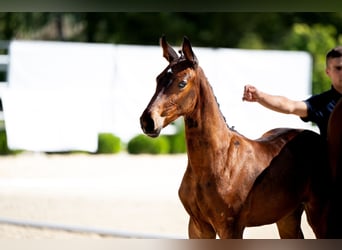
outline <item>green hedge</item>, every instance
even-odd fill
[[[142,134],[137,136],[133,138],[128,142],[127,149],[128,153],[133,154],[170,154],[185,153],[186,149],[185,138],[184,133],[178,133],[174,135],[163,135],[156,138],[151,138],[147,136]]]
[[[179,131],[179,132],[173,135],[168,135],[167,137],[170,145],[170,149],[169,153],[171,154],[186,153],[186,145],[184,129],[183,131]]]
[[[170,145],[170,153],[173,154],[182,153],[186,153],[187,150],[186,145],[185,130],[184,121],[183,119],[179,119],[174,122],[174,126],[176,127],[176,134],[168,136]]]
[[[172,135],[163,135],[156,138],[151,138],[147,136],[142,134],[135,137],[130,140],[127,145],[127,149],[128,153],[133,154],[168,154],[185,153],[186,151],[185,138],[183,129],[180,129],[176,134]],[[100,133],[98,137],[98,148],[95,154],[113,154],[121,152],[124,149],[123,144],[120,138],[110,133]],[[22,152],[18,150],[9,150],[7,143],[7,138],[5,130],[0,130],[0,155],[7,155],[16,154]],[[62,152],[65,153],[79,153],[79,151],[73,151],[71,152]]]
[[[169,141],[168,141],[167,137],[164,136],[160,136],[156,138],[151,138],[145,135],[141,134],[140,134],[131,139],[128,143],[127,148],[128,153],[133,154],[165,154],[169,153],[170,149]]]
[[[169,154],[186,153],[186,145],[185,134],[184,121],[180,119],[171,124],[176,127],[176,133],[172,135],[162,135],[156,138],[152,138],[142,134],[138,135],[130,140],[128,143],[127,149],[128,153],[135,154]]]
[[[0,132],[0,155],[9,155],[16,154],[22,152],[19,150],[12,150],[8,148],[7,139],[6,131],[3,129],[1,129]]]
[[[122,143],[120,138],[110,133],[100,133],[98,137],[98,148],[96,154],[112,154],[119,153],[122,149]]]

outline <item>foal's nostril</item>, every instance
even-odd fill
[[[145,133],[149,133],[153,132],[155,128],[154,127],[154,122],[150,115],[143,115],[140,120],[141,122],[141,126],[143,130]]]

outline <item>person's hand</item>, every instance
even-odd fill
[[[244,91],[242,99],[243,101],[256,102],[258,99],[258,92],[257,88],[253,87],[255,86],[249,85],[245,85],[244,87]]]

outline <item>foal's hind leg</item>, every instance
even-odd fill
[[[301,217],[304,210],[304,206],[301,204],[298,208],[285,217],[276,222],[277,226],[280,237],[280,238],[285,239],[303,239],[304,237],[303,233],[301,229]]]

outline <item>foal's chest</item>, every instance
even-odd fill
[[[235,198],[229,196],[234,193],[232,193],[227,190],[224,193],[218,186],[218,182],[212,177],[203,178],[199,179],[195,176],[191,174],[191,170],[187,170],[185,174],[179,190],[179,194],[181,201],[186,209],[190,216],[206,221],[211,224],[214,224],[219,221],[221,222],[226,220],[227,218],[232,217],[235,213],[235,209],[237,204],[232,204],[238,202],[240,205],[240,201],[234,201]]]

